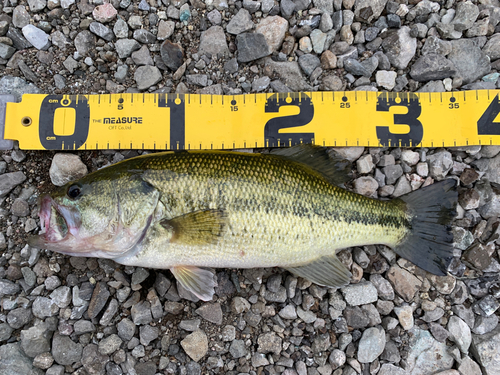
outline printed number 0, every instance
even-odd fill
[[[421,143],[423,136],[423,128],[422,124],[418,119],[421,113],[421,106],[418,97],[413,93],[406,93],[401,95],[389,97],[386,93],[382,93],[378,98],[376,109],[378,111],[389,111],[390,107],[397,106],[402,106],[408,109],[407,114],[394,114],[394,125],[402,124],[407,125],[411,128],[408,133],[391,133],[388,126],[377,126],[376,129],[377,136],[382,146],[398,146],[405,147],[416,146]]]

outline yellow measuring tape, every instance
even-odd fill
[[[22,149],[51,149],[55,150],[94,149],[230,149],[289,146],[301,143],[311,143],[326,146],[448,147],[474,145],[500,145],[500,119],[496,122],[500,110],[499,91],[494,90],[435,93],[313,92],[274,94],[253,94],[230,96],[186,94],[33,95],[24,95],[21,103],[8,103],[5,124],[5,139],[18,140]]]

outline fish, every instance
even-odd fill
[[[456,214],[457,195],[456,182],[450,178],[391,200],[380,200],[360,195],[342,188],[348,177],[351,164],[321,146],[301,145],[265,153],[251,153],[227,151],[181,151],[153,153],[125,160],[87,175],[41,197],[39,204],[40,233],[29,240],[30,245],[72,256],[108,258],[124,265],[170,270],[180,285],[203,301],[212,300],[217,285],[213,268],[230,268],[280,267],[322,286],[336,288],[349,284],[352,275],[336,255],[337,250],[351,247],[376,244],[390,246],[399,255],[432,274],[445,275],[453,254],[453,239],[451,223]]]

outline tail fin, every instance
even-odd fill
[[[423,269],[438,276],[446,275],[448,266],[453,256],[453,235],[451,231],[451,223],[456,215],[456,207],[458,196],[455,180],[449,179],[415,191],[399,198],[406,203],[411,219],[411,231],[402,242],[395,249],[396,253]]]

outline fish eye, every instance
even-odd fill
[[[70,198],[75,199],[81,196],[81,190],[79,186],[77,185],[72,185],[68,188],[67,193],[67,194]]]

